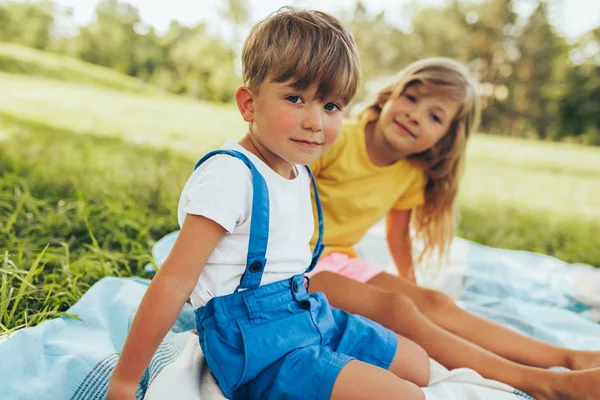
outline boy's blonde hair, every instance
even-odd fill
[[[481,111],[480,101],[477,84],[470,76],[466,68],[461,64],[453,60],[444,58],[427,58],[413,63],[399,73],[394,83],[379,91],[375,100],[358,115],[376,122],[386,101],[398,99],[408,85],[421,84],[427,92],[445,96],[459,101],[461,105],[447,133],[431,148],[423,152],[410,155],[408,159],[423,169],[426,174],[425,203],[413,210],[412,223],[418,238],[423,241],[424,247],[418,261],[429,255],[445,256],[454,235],[455,224],[454,211],[459,182],[464,167],[466,144],[471,133],[478,127]]]
[[[250,32],[242,48],[242,73],[244,84],[257,93],[262,83],[268,78],[279,83],[291,79],[295,80],[293,86],[300,91],[316,85],[318,100],[323,101],[333,98],[344,106],[350,102],[356,93],[360,76],[359,60],[352,34],[336,18],[319,11],[302,11],[287,7],[283,7],[255,25]]]

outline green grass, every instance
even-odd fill
[[[245,127],[234,107],[209,104],[159,93],[144,94],[54,79],[0,73],[0,296],[0,334],[62,314],[97,280],[108,275],[120,276],[143,275],[143,265],[151,261],[149,248],[163,235],[177,228],[176,207],[179,195],[195,161],[206,151],[243,134]],[[584,262],[600,266],[600,149],[481,136],[475,136],[469,147],[467,170],[460,194],[461,216],[460,235],[483,244],[546,253],[570,262]]]
[[[73,58],[4,42],[0,42],[0,71],[8,73],[42,77],[65,81],[96,85],[125,91],[151,93],[160,90],[137,79],[107,68],[83,62]]]
[[[232,105],[218,105],[166,94],[149,96],[144,94],[129,93],[97,87],[40,78],[0,73],[0,87],[2,91],[0,98],[0,113],[17,118],[49,125],[53,127],[85,134],[91,132],[97,135],[118,137],[133,143],[150,144],[159,148],[167,147],[195,156],[203,153],[206,149],[221,145],[227,138],[243,135],[245,128],[237,110]]]
[[[148,249],[160,236],[177,228],[175,210],[180,190],[191,169],[192,161],[172,151],[130,144],[117,139],[89,134],[85,135],[3,116],[1,127],[6,137],[0,142],[0,322],[0,335],[28,324],[35,324],[66,310],[96,281],[107,275],[126,276],[142,274],[142,266],[151,261]]]
[[[571,217],[600,222],[600,148],[561,144],[550,142],[525,141],[520,139],[486,136],[477,136],[469,145],[467,166],[463,189],[463,200],[469,203],[473,200],[486,204],[494,203],[519,208],[525,211],[546,212],[552,217]]]
[[[469,144],[467,166],[460,194],[461,216],[459,234],[471,240],[491,246],[525,250],[548,254],[570,262],[581,262],[600,266],[600,148],[567,145],[548,142],[539,142],[479,135]]]

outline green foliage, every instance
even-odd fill
[[[118,70],[123,73],[134,75],[137,67],[135,60],[140,37],[135,31],[135,26],[140,23],[139,11],[127,3],[121,3],[116,0],[103,0],[96,6],[96,20],[89,25],[82,28],[77,39],[77,53],[82,60]]]
[[[207,35],[204,26],[199,25],[174,44],[171,48],[169,54],[169,59],[174,67],[174,81],[171,86],[172,91],[187,93],[198,98],[224,102],[231,100],[236,88],[241,84],[241,80],[235,76],[234,67],[234,52],[226,47],[219,39]]]
[[[102,0],[96,8],[96,21],[82,28],[78,36],[67,41],[73,41],[71,53],[86,61],[116,69],[121,72],[147,80],[174,92],[212,101],[225,102],[232,100],[236,86],[241,82],[234,70],[234,51],[219,39],[209,34],[203,23],[191,28],[185,28],[176,23],[171,24],[169,31],[162,37],[156,35],[153,29],[143,32],[146,28],[140,20],[138,10],[131,5],[114,0]]]
[[[482,120],[482,130],[494,134],[595,144],[600,141],[600,124],[588,109],[597,110],[595,98],[600,87],[593,75],[600,62],[600,27],[574,43],[567,43],[549,22],[548,15],[553,7],[561,7],[561,2],[532,0],[533,13],[525,18],[515,13],[515,0],[458,0],[446,2],[443,6],[425,7],[410,3],[404,6],[400,15],[406,19],[401,25],[385,12],[370,13],[362,0],[356,0],[354,8],[340,14],[353,32],[361,58],[363,79],[357,100],[359,101],[407,64],[420,58],[431,56],[445,56],[458,59],[469,65],[481,82],[485,110]],[[229,25],[232,34],[225,40],[210,32],[205,22],[187,28],[173,21],[165,34],[158,34],[141,20],[138,9],[124,0],[100,0],[95,10],[96,20],[80,28],[79,34],[62,36],[55,23],[62,27],[70,18],[69,12],[49,0],[0,3],[0,39],[55,52],[114,69],[175,93],[211,101],[230,102],[241,79],[235,67],[242,31],[247,28],[250,14],[248,0],[229,0],[217,6],[220,22]],[[587,53],[595,48],[595,53],[587,57],[585,69],[580,67],[581,62],[573,58],[574,53]],[[8,65],[0,59],[0,70],[15,71],[16,67]],[[27,29],[22,29],[23,21],[27,21]]]
[[[220,102],[232,101],[235,88],[242,82],[234,67],[235,53],[231,45],[208,33],[203,23],[189,29],[173,22],[168,32],[161,36],[141,21],[138,10],[130,4],[116,0],[101,0],[95,9],[96,19],[80,29],[76,36],[61,36],[54,33],[55,15],[68,20],[68,13],[50,1],[0,4],[0,40],[51,51],[80,59],[87,62],[113,69],[125,74],[138,78],[140,82],[149,82],[168,90],[202,99]],[[13,54],[8,59],[0,57],[0,71],[32,74],[32,70],[61,79],[70,72],[53,69],[38,71],[39,63],[31,59],[33,53],[26,55],[25,59],[20,59]],[[244,1],[237,0],[229,3],[236,8],[226,15],[236,23],[241,23],[247,19],[248,11]],[[27,29],[23,29],[23,21],[27,21]],[[29,66],[27,62],[33,62],[35,66]]]
[[[42,49],[46,48],[51,38],[51,32],[54,22],[54,5],[51,1],[31,2],[9,1],[0,5],[0,41],[8,41],[35,48]],[[26,21],[26,28],[23,27]]]
[[[361,58],[364,81],[368,82],[381,76],[391,75],[411,62],[424,57],[443,56],[455,58],[464,62],[474,71],[482,84],[482,95],[485,108],[482,120],[482,130],[492,134],[558,140],[566,136],[573,142],[592,144],[599,142],[600,124],[596,118],[598,106],[597,100],[600,83],[593,73],[600,65],[598,52],[589,57],[585,67],[578,67],[570,57],[574,51],[585,52],[600,47],[600,28],[589,34],[582,42],[571,45],[558,35],[548,20],[549,9],[553,3],[534,0],[535,10],[527,19],[521,19],[513,9],[515,2],[511,0],[496,0],[474,1],[449,1],[445,6],[420,8],[412,4],[402,13],[410,18],[410,30],[406,33],[398,29],[384,13],[370,14],[359,0],[353,12],[342,16],[354,33]],[[568,128],[573,123],[574,129]]]
[[[409,42],[406,35],[386,21],[384,13],[380,13],[376,15],[370,15],[361,1],[357,1],[353,14],[347,14],[341,15],[353,33],[361,61],[362,81],[363,85],[373,79],[382,76],[393,74],[399,71],[400,67],[406,64],[403,49]]]
[[[563,78],[567,93],[558,100],[560,123],[559,128],[556,133],[556,138],[563,140],[574,140],[584,143],[599,146],[600,142],[600,64],[600,55],[586,59],[581,64],[569,69]],[[597,38],[590,36],[584,38],[579,46],[584,48],[588,46],[600,45],[600,33]]]

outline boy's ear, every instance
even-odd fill
[[[255,94],[249,87],[245,86],[240,86],[237,90],[235,94],[235,99],[239,110],[245,122],[253,122],[254,118],[254,106]]]

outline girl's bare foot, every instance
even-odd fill
[[[595,368],[581,371],[557,372],[555,378],[548,383],[547,387],[541,389],[537,391],[533,390],[529,394],[537,400],[595,400],[600,399],[600,368]]]

